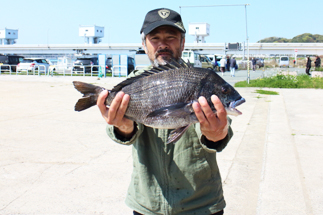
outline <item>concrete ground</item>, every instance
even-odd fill
[[[99,80],[93,77],[60,77],[0,75],[0,214],[109,214],[119,215],[132,214],[132,210],[126,206],[124,202],[132,170],[131,147],[119,145],[110,140],[105,132],[105,123],[96,107],[79,113],[73,110],[74,104],[81,96],[72,85],[72,80],[79,80],[111,88],[123,78],[106,78]],[[238,109],[244,113],[237,117],[232,117],[234,136],[224,151],[218,154],[218,160],[223,182],[224,193],[227,204],[225,214],[243,214],[247,215],[282,214],[323,214],[323,135],[322,128],[323,90],[311,89],[270,89],[279,93],[279,95],[261,95],[255,92],[255,88],[236,88],[247,102]],[[231,78],[227,72],[223,77],[231,84],[240,80],[246,80],[246,71],[238,71],[235,78]],[[251,79],[276,71],[272,70],[250,72]]]

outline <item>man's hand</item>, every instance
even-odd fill
[[[220,100],[217,96],[213,95],[212,95],[211,99],[214,106],[217,111],[215,115],[207,102],[207,101],[204,97],[200,97],[197,102],[193,102],[193,108],[198,120],[199,120],[202,134],[209,140],[215,142],[219,141],[225,138],[228,132],[227,118],[227,114],[225,109]]]
[[[124,92],[119,92],[113,100],[109,108],[106,107],[105,102],[106,99],[108,95],[108,91],[106,90],[101,92],[98,98],[97,102],[97,106],[98,106],[103,117],[107,123],[114,126],[119,134],[125,137],[127,137],[132,134],[132,133],[134,129],[134,122],[124,117],[130,98],[131,97],[127,94],[122,93]]]

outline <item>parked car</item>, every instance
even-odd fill
[[[287,56],[281,56],[279,61],[279,65],[280,69],[282,67],[289,67],[289,57]]]
[[[112,58],[110,57],[108,57],[106,61],[106,71],[107,73],[111,73],[112,71],[112,66],[113,66],[112,62]]]
[[[134,58],[130,57],[128,57],[128,71],[127,69],[128,76],[135,68],[135,62]]]
[[[92,67],[92,71],[98,71],[98,58],[97,56],[95,57],[85,57],[77,58],[75,62],[73,64],[72,71],[83,71],[83,67],[86,73],[90,73]]]
[[[11,71],[12,71],[16,72],[17,66],[20,62],[22,62],[24,58],[23,56],[13,55],[0,55],[0,65],[10,65],[11,67]],[[1,66],[1,71],[9,71],[9,66]]]
[[[40,58],[26,58],[17,65],[17,72],[26,71],[31,71],[35,70],[44,71],[48,71],[49,66],[50,66],[46,59]]]
[[[208,69],[213,70],[214,66],[214,65],[208,57],[209,56],[204,55],[200,55],[200,60],[202,64],[202,68],[204,68]]]
[[[258,68],[264,67],[264,59],[260,58],[256,58],[256,66],[258,66]]]

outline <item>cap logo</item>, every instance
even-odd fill
[[[183,23],[181,22],[175,22],[177,23],[173,23],[180,28],[185,31],[184,28]]]
[[[159,10],[158,13],[161,18],[165,19],[170,15],[170,11],[168,10],[162,9],[164,10]]]

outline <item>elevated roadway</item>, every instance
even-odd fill
[[[0,53],[5,54],[37,55],[67,55],[81,53],[87,53],[92,54],[96,53],[107,54],[130,54],[142,47],[140,43],[115,43],[111,44],[47,44],[25,45],[16,44],[12,45],[0,45]],[[296,50],[297,55],[323,55],[323,43],[249,43],[249,52],[251,56],[288,55],[294,55]],[[207,54],[224,54],[224,43],[186,43],[184,48],[198,50],[202,53]],[[247,55],[247,44],[244,51],[227,51],[226,54]]]

